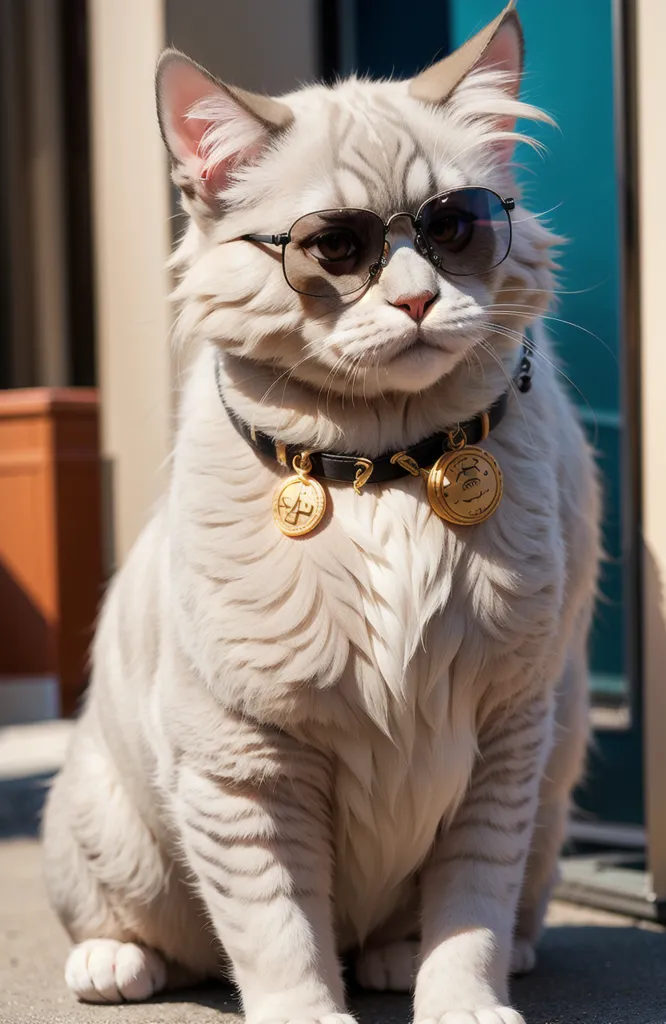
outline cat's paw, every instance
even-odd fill
[[[166,985],[166,967],[164,961],[155,951],[133,943],[123,943],[109,939],[90,939],[76,946],[68,956],[65,971],[65,979],[69,988],[80,1001],[95,1003],[117,1003],[125,1001],[144,1001]]]
[[[534,944],[525,938],[515,937],[513,945],[510,966],[510,973],[513,975],[524,975],[530,973],[535,967],[537,958]]]
[[[356,975],[358,983],[366,989],[405,992],[410,991],[413,985],[418,965],[419,945],[418,941],[403,941],[388,944],[380,947],[364,949],[359,955],[356,962]]]
[[[509,1007],[500,1006],[481,1008],[473,1011],[469,1010],[456,1010],[446,1011],[439,1016],[420,1019],[415,1024],[525,1024],[524,1018],[515,1010]]]

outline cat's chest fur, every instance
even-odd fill
[[[465,795],[476,751],[478,709],[482,700],[502,700],[518,687],[541,675],[557,641],[565,560],[557,512],[557,468],[549,463],[547,422],[534,422],[528,446],[517,417],[510,416],[488,445],[505,472],[505,497],[492,519],[478,527],[452,529],[431,512],[422,480],[411,478],[356,494],[348,484],[328,486],[330,515],[318,531],[300,540],[282,537],[273,521],[271,496],[284,471],[266,464],[220,418],[218,406],[201,407],[202,429],[182,436],[175,466],[171,529],[180,636],[198,670],[228,707],[287,730],[334,755],[337,906],[344,927],[362,936],[391,911],[403,881],[426,856],[440,822],[450,816]]]
[[[365,723],[357,731],[348,727],[327,735],[337,754],[335,809],[338,833],[337,905],[343,937],[346,926],[360,937],[389,914],[400,896],[402,882],[427,855],[439,824],[451,818],[467,789],[477,748],[477,713],[481,699],[500,700],[541,671],[547,630],[556,631],[561,582],[558,568],[534,557],[532,543],[558,551],[549,517],[536,516],[530,524],[531,543],[508,526],[507,510],[474,539],[474,528],[453,531],[429,511],[421,481],[411,479],[360,497],[337,488],[333,497],[336,521],[362,555],[368,577],[359,594],[368,636],[369,657],[354,659],[349,701]],[[547,472],[541,482],[545,499],[554,482]],[[511,449],[504,453],[511,478]],[[516,490],[508,479],[508,503]]]

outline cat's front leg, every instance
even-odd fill
[[[508,975],[516,910],[537,809],[539,784],[552,733],[552,713],[548,701],[536,699],[485,731],[480,738],[480,754],[472,778],[470,790],[452,825],[438,837],[431,859],[422,871],[422,964],[417,979],[415,995],[415,1024],[522,1024],[523,1018],[508,1005]]]
[[[321,1021],[325,1024],[353,1024],[352,1018],[344,1016],[344,996],[333,931],[331,897],[333,861],[330,810],[330,765],[322,755],[297,744],[284,734],[262,734],[253,727],[240,724],[233,751],[213,770],[192,762],[180,767],[175,806],[185,854],[203,895],[213,926],[231,963],[248,1023]]]

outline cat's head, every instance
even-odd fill
[[[158,66],[157,87],[161,128],[191,224],[178,253],[181,337],[210,340],[234,356],[267,366],[319,388],[362,392],[366,400],[385,392],[419,392],[428,389],[476,351],[503,358],[519,344],[519,332],[548,301],[551,285],[550,236],[540,223],[517,208],[511,214],[500,201],[516,195],[512,172],[516,117],[544,117],[518,100],[524,55],[520,25],[512,3],[495,21],[453,54],[409,81],[345,80],[332,87],[311,86],[275,100],[220,83],[180,53],[167,50]],[[412,219],[427,199],[446,192],[446,200],[428,209],[430,220],[417,236]],[[341,212],[313,221],[299,221],[308,214],[345,208],[371,211],[376,217],[350,219]],[[270,237],[287,235],[298,220],[286,249]],[[450,192],[474,186],[494,192],[477,194]],[[246,240],[246,235],[268,236],[268,241]]]

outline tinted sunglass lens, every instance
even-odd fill
[[[372,276],[372,268],[381,258],[384,240],[384,228],[381,219],[370,211],[358,210],[330,210],[309,214],[299,219],[292,227],[284,255],[284,272],[289,285],[300,294],[318,297],[329,297],[352,294],[365,286]]]
[[[420,231],[427,254],[442,270],[455,275],[473,275],[486,273],[504,260],[508,254],[511,243],[511,223],[509,215],[500,197],[492,191],[482,188],[467,188],[452,191],[429,201],[422,209],[419,220]]]

